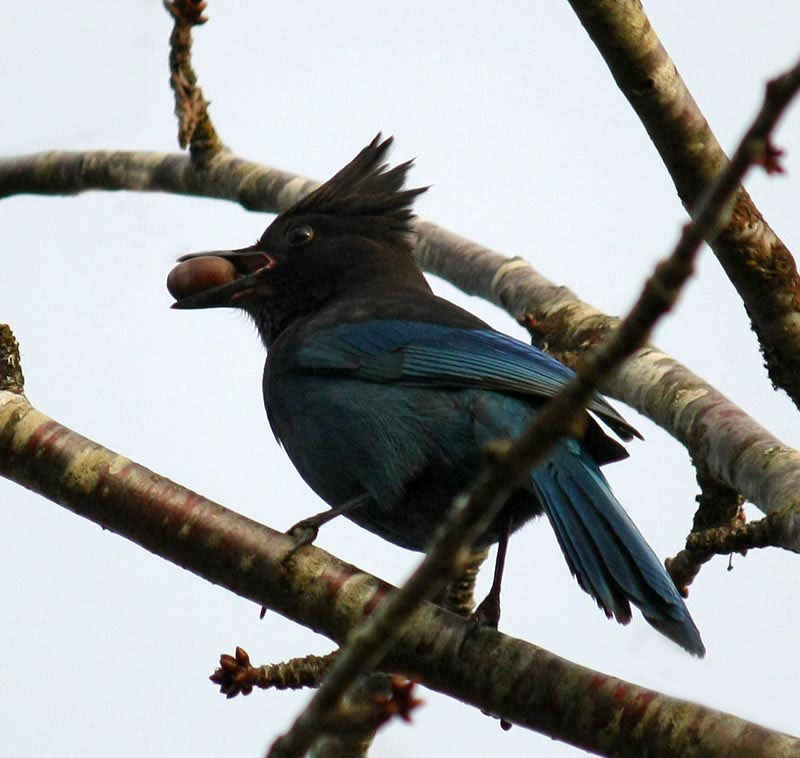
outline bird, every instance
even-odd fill
[[[404,188],[412,160],[390,167],[385,159],[394,138],[379,134],[341,170],[275,218],[255,244],[243,248],[185,255],[166,279],[176,310],[234,306],[253,319],[267,352],[262,392],[270,427],[303,479],[330,508],[301,522],[293,532],[300,544],[313,540],[320,525],[340,515],[400,547],[423,552],[455,496],[469,487],[493,440],[518,437],[545,404],[573,378],[573,371],[539,348],[499,332],[473,314],[434,294],[414,257],[413,201],[429,188]],[[599,466],[628,457],[624,445],[601,428],[601,422],[624,442],[641,436],[600,394],[593,395],[572,435],[562,439],[529,473],[473,548],[499,544],[494,582],[483,608],[485,624],[498,625],[500,580],[509,536],[531,519],[544,513],[553,529],[570,571],[607,617],[627,625],[634,604],[651,626],[695,656],[706,654],[700,634],[670,576],[613,493]]]

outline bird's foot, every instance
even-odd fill
[[[293,539],[294,544],[281,562],[285,565],[294,556],[299,549],[314,542],[318,535],[319,527],[329,519],[329,514],[326,512],[299,521],[286,531],[286,534]]]
[[[370,496],[363,494],[331,509],[314,515],[298,522],[285,533],[294,539],[295,544],[283,560],[284,564],[302,547],[313,543],[318,535],[320,527],[335,518],[370,502]]]
[[[497,630],[499,623],[500,611],[499,593],[491,591],[470,616],[468,629],[461,644],[461,648],[479,632],[482,628],[491,628]],[[512,728],[511,723],[487,711],[483,711],[484,714],[493,718],[498,718],[501,729],[506,732]]]
[[[500,608],[499,597],[490,592],[487,596],[473,612],[468,619],[466,631],[459,647],[459,654],[463,653],[465,647],[469,643],[479,634],[482,629],[489,628],[496,630],[498,627],[500,616]]]
[[[499,593],[497,594],[490,592],[486,597],[473,612],[470,617],[471,623],[477,627],[490,627],[496,630],[498,627],[501,613]]]
[[[294,539],[295,544],[292,553],[301,547],[311,544],[316,540],[322,522],[319,515],[300,520],[285,532]]]

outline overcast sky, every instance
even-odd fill
[[[418,202],[419,214],[507,254],[523,255],[544,274],[610,313],[625,312],[653,265],[673,244],[686,216],[656,152],[567,3],[266,3],[211,3],[209,24],[195,32],[195,65],[222,139],[244,157],[324,180],[380,130],[396,136],[394,160],[418,157],[411,182],[432,187]],[[15,197],[0,202],[0,321],[9,322],[21,343],[27,395],[38,408],[83,434],[233,509],[281,529],[322,508],[270,435],[261,400],[262,348],[248,320],[230,311],[174,312],[164,282],[176,256],[191,250],[249,245],[272,219],[220,201],[153,195],[92,193],[72,198]],[[220,653],[241,644],[258,663],[332,650],[333,643],[272,613],[259,622],[257,607],[2,479],[0,493],[5,528],[0,531],[0,644],[5,660],[0,717],[7,756],[258,756],[307,700],[308,693],[260,692],[228,702],[206,681]],[[797,701],[798,556],[772,550],[709,563],[695,582],[688,603],[709,652],[705,661],[693,659],[652,630],[638,614],[628,628],[609,622],[571,578],[547,523],[539,520],[511,541],[500,629],[602,671],[800,735]],[[178,150],[167,66],[170,20],[157,0],[53,3],[6,3],[0,26],[1,153],[100,148]],[[796,59],[800,27],[796,0],[760,4],[745,0],[654,0],[646,4],[652,21],[723,146],[732,149],[761,99],[764,82]],[[772,391],[741,303],[707,250],[677,312],[659,327],[654,341],[724,392],[786,443],[800,447],[798,413],[785,397]],[[647,439],[630,445],[631,459],[605,469],[618,496],[661,558],[677,553],[691,524],[696,487],[685,449],[632,410],[621,408]],[[519,728],[504,733],[494,719],[429,691],[411,726],[395,723],[378,735],[375,756],[491,754],[573,756],[582,752]],[[800,108],[794,104],[775,140],[788,149],[787,176],[753,175],[747,185],[764,214],[792,251],[800,251]],[[323,529],[318,545],[389,581],[400,582],[419,558],[340,520]],[[510,333],[526,338],[509,316],[436,280],[433,287]]]

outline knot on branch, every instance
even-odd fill
[[[24,377],[22,372],[19,348],[18,343],[10,327],[6,324],[0,324],[0,390],[22,394],[24,390]]]
[[[665,566],[682,596],[688,598],[689,586],[698,574],[702,566],[715,555],[716,551],[698,548],[692,541],[695,536],[711,529],[730,529],[744,524],[746,519],[743,507],[744,499],[739,493],[715,479],[704,464],[695,461],[696,474],[700,492],[695,499],[698,505],[693,521],[692,531],[687,538],[685,549],[681,550],[675,557],[666,559]]]
[[[208,3],[204,0],[164,0],[164,6],[173,18],[175,22],[192,26],[195,25],[202,25],[208,21],[208,17],[203,15]]]

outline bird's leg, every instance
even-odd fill
[[[286,533],[295,540],[295,544],[283,559],[282,563],[287,564],[299,548],[312,543],[316,539],[319,527],[337,517],[366,504],[370,499],[369,494],[363,494],[340,505],[302,520],[293,525]],[[262,605],[259,618],[264,618],[267,608]]]
[[[485,598],[470,616],[466,632],[460,644],[459,653],[464,650],[465,645],[477,635],[481,628],[486,627],[497,629],[500,616],[500,592],[509,538],[511,533],[512,518],[509,514],[505,529],[498,543],[498,548],[495,565],[492,584],[488,594]]]
[[[337,517],[366,504],[370,499],[369,494],[363,494],[344,503],[302,520],[293,525],[286,533],[295,539],[295,545],[292,554],[302,546],[313,543],[317,536],[319,528],[326,523]]]
[[[502,578],[506,559],[508,543],[511,531],[511,516],[509,516],[504,533],[499,541],[492,584],[488,594],[472,614],[471,618],[476,626],[489,626],[497,630],[500,616],[500,599]]]

